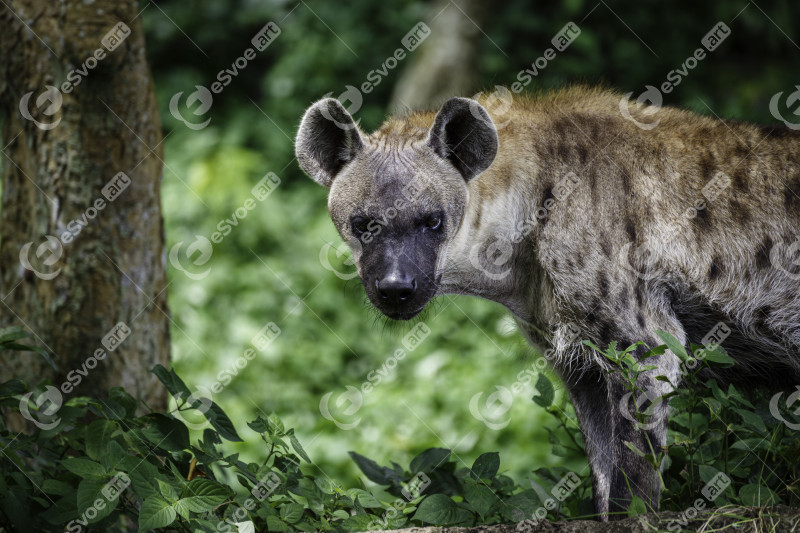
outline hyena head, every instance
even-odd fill
[[[391,121],[371,136],[363,134],[343,106],[336,99],[326,98],[312,105],[303,116],[296,139],[296,155],[303,170],[320,184],[330,189],[328,204],[330,215],[341,236],[350,246],[357,269],[370,301],[383,313],[392,319],[407,320],[418,314],[437,293],[448,248],[460,226],[468,200],[467,182],[490,166],[498,149],[496,130],[486,110],[476,101],[463,98],[449,99],[437,114],[418,114]]]

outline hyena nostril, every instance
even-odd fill
[[[403,302],[413,297],[417,288],[417,283],[415,279],[403,278],[394,276],[380,280],[376,279],[375,283],[378,294],[381,299],[394,303]]]

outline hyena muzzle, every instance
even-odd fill
[[[604,349],[612,340],[624,347],[642,340],[651,347],[661,343],[656,330],[668,331],[685,346],[712,336],[738,363],[717,373],[717,379],[777,387],[799,383],[800,371],[800,132],[785,127],[767,127],[700,116],[680,109],[645,107],[611,91],[578,87],[531,98],[522,96],[494,111],[486,97],[449,99],[438,112],[417,112],[388,120],[378,131],[366,136],[338,101],[324,98],[304,114],[296,140],[296,154],[303,170],[329,191],[328,208],[335,226],[353,251],[356,267],[370,301],[389,318],[405,320],[416,316],[436,294],[471,294],[501,303],[513,313],[524,336],[540,350],[552,348],[552,364],[567,387],[583,432],[592,473],[595,507],[601,517],[626,509],[634,495],[656,509],[660,490],[657,472],[625,445],[625,440],[645,451],[648,440],[656,446],[665,445],[668,409],[664,403],[655,406],[644,431],[626,409],[625,388],[610,372],[606,361],[579,341],[587,339]],[[668,393],[681,379],[680,360],[669,351],[649,362],[659,368],[641,375],[637,386],[653,398]]]

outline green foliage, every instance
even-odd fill
[[[156,365],[153,372],[177,401],[170,412],[137,414],[144,407],[120,388],[112,388],[105,399],[72,398],[58,410],[55,423],[26,434],[9,430],[6,417],[0,430],[0,527],[20,531],[60,528],[80,532],[87,526],[103,530],[234,531],[238,524],[256,531],[355,531],[428,525],[467,526],[514,522],[528,525],[539,521],[592,516],[592,501],[588,468],[574,473],[561,466],[537,469],[522,485],[502,470],[498,452],[483,452],[470,465],[456,452],[442,448],[428,448],[411,459],[407,469],[393,461],[388,467],[355,452],[349,454],[370,484],[348,489],[318,468],[295,435],[275,413],[259,417],[246,425],[257,435],[258,460],[245,462],[238,453],[224,453],[221,443],[241,440],[239,429],[217,403],[194,397],[176,372]],[[656,369],[646,360],[665,354],[668,347],[680,353],[688,385],[668,393],[672,409],[668,442],[664,449],[637,450],[660,472],[663,485],[662,509],[683,511],[705,498],[708,505],[798,505],[798,442],[786,427],[800,423],[800,417],[757,394],[747,399],[732,384],[723,390],[714,379],[701,379],[699,371],[724,368],[734,363],[719,346],[681,348],[668,333],[659,332],[665,343],[634,358],[639,343],[619,351],[613,342],[603,353],[632,392],[637,392],[642,374]],[[567,403],[558,399],[550,379],[539,373],[534,399],[552,419],[549,434],[553,455],[569,457],[583,454],[583,440]],[[48,407],[33,405],[22,381],[13,380],[0,384],[0,406],[38,421],[36,410]],[[189,411],[200,412],[209,425],[198,437],[195,423],[187,421]],[[631,516],[647,512],[644,502],[635,498],[628,511]]]
[[[667,447],[656,449],[651,442],[648,450],[640,450],[630,443],[629,447],[647,460],[660,475],[662,485],[661,508],[680,511],[694,506],[699,498],[706,506],[739,505],[800,505],[800,445],[792,429],[798,427],[799,416],[780,405],[780,394],[770,395],[758,390],[745,395],[731,383],[724,389],[711,374],[736,364],[719,344],[706,347],[691,344],[689,351],[668,332],[658,331],[665,344],[647,351],[636,359],[634,352],[641,342],[620,351],[614,342],[604,351],[584,340],[613,364],[613,371],[633,394],[645,393],[638,378],[644,373],[653,372],[656,367],[647,363],[650,358],[663,355],[668,347],[681,361],[682,379],[681,386],[659,398],[650,398],[650,404],[668,400],[670,407]],[[645,513],[644,502],[633,502],[631,514]],[[635,413],[640,423],[647,424],[648,408]],[[666,382],[666,376],[653,376]]]
[[[138,402],[119,388],[112,389],[106,399],[73,398],[71,417],[62,416],[54,428],[36,430],[30,435],[13,433],[3,424],[0,440],[4,452],[0,460],[1,527],[19,531],[58,529],[81,531],[87,527],[111,531],[126,531],[138,524],[138,531],[232,531],[249,523],[252,531],[352,531],[428,524],[488,524],[520,519],[533,513],[540,504],[533,490],[524,490],[501,472],[498,452],[481,454],[469,468],[452,451],[434,447],[415,456],[406,470],[396,463],[387,468],[351,451],[351,456],[373,486],[347,489],[316,468],[291,429],[274,413],[247,424],[261,438],[259,462],[245,462],[236,454],[224,454],[219,448],[223,440],[234,441],[240,438],[229,418],[218,404],[201,404],[190,397],[186,383],[173,371],[157,366],[152,371],[178,401],[175,411],[137,415]],[[0,404],[19,412],[25,387],[17,380],[0,385]],[[199,410],[211,425],[196,439],[191,439],[185,412]]]

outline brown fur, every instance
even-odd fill
[[[324,105],[345,123],[350,116],[333,101],[321,101],[308,111],[298,134],[297,153],[304,170],[331,189],[328,209],[343,238],[363,248],[348,222],[354,213],[372,205],[379,212],[414,175],[433,185],[403,215],[387,224],[381,245],[364,249],[358,270],[373,302],[390,316],[409,318],[436,293],[472,294],[502,303],[513,312],[523,333],[536,347],[554,349],[553,364],[567,385],[586,438],[598,514],[626,508],[632,493],[657,507],[659,484],[651,468],[623,445],[628,440],[645,449],[645,434],[657,445],[665,444],[667,408],[658,405],[643,433],[625,414],[623,385],[607,375],[607,362],[579,342],[587,338],[603,348],[611,342],[661,344],[654,331],[667,330],[685,345],[699,342],[721,321],[732,332],[722,345],[739,363],[720,378],[778,385],[800,379],[800,266],[788,247],[800,238],[800,133],[786,128],[720,120],[673,108],[649,109],[608,90],[578,87],[534,96],[517,96],[503,114],[487,110],[493,122],[487,127],[479,104],[462,99],[449,100],[439,112],[419,112],[389,119],[379,130],[367,137],[354,126],[344,134],[321,127],[315,118]],[[426,293],[406,309],[384,303],[371,286],[412,271]],[[660,374],[679,384],[678,359],[669,352],[654,361],[659,370],[640,377],[640,388],[660,396],[671,388],[654,377]],[[423,246],[410,244],[432,233],[415,233],[413,219],[443,208],[447,222],[440,235]],[[339,148],[322,150],[344,155],[336,173],[319,173],[314,151],[322,138]],[[658,125],[645,130],[623,116],[623,106],[639,123]],[[708,194],[710,184],[726,182],[720,171],[731,180],[715,194]]]

